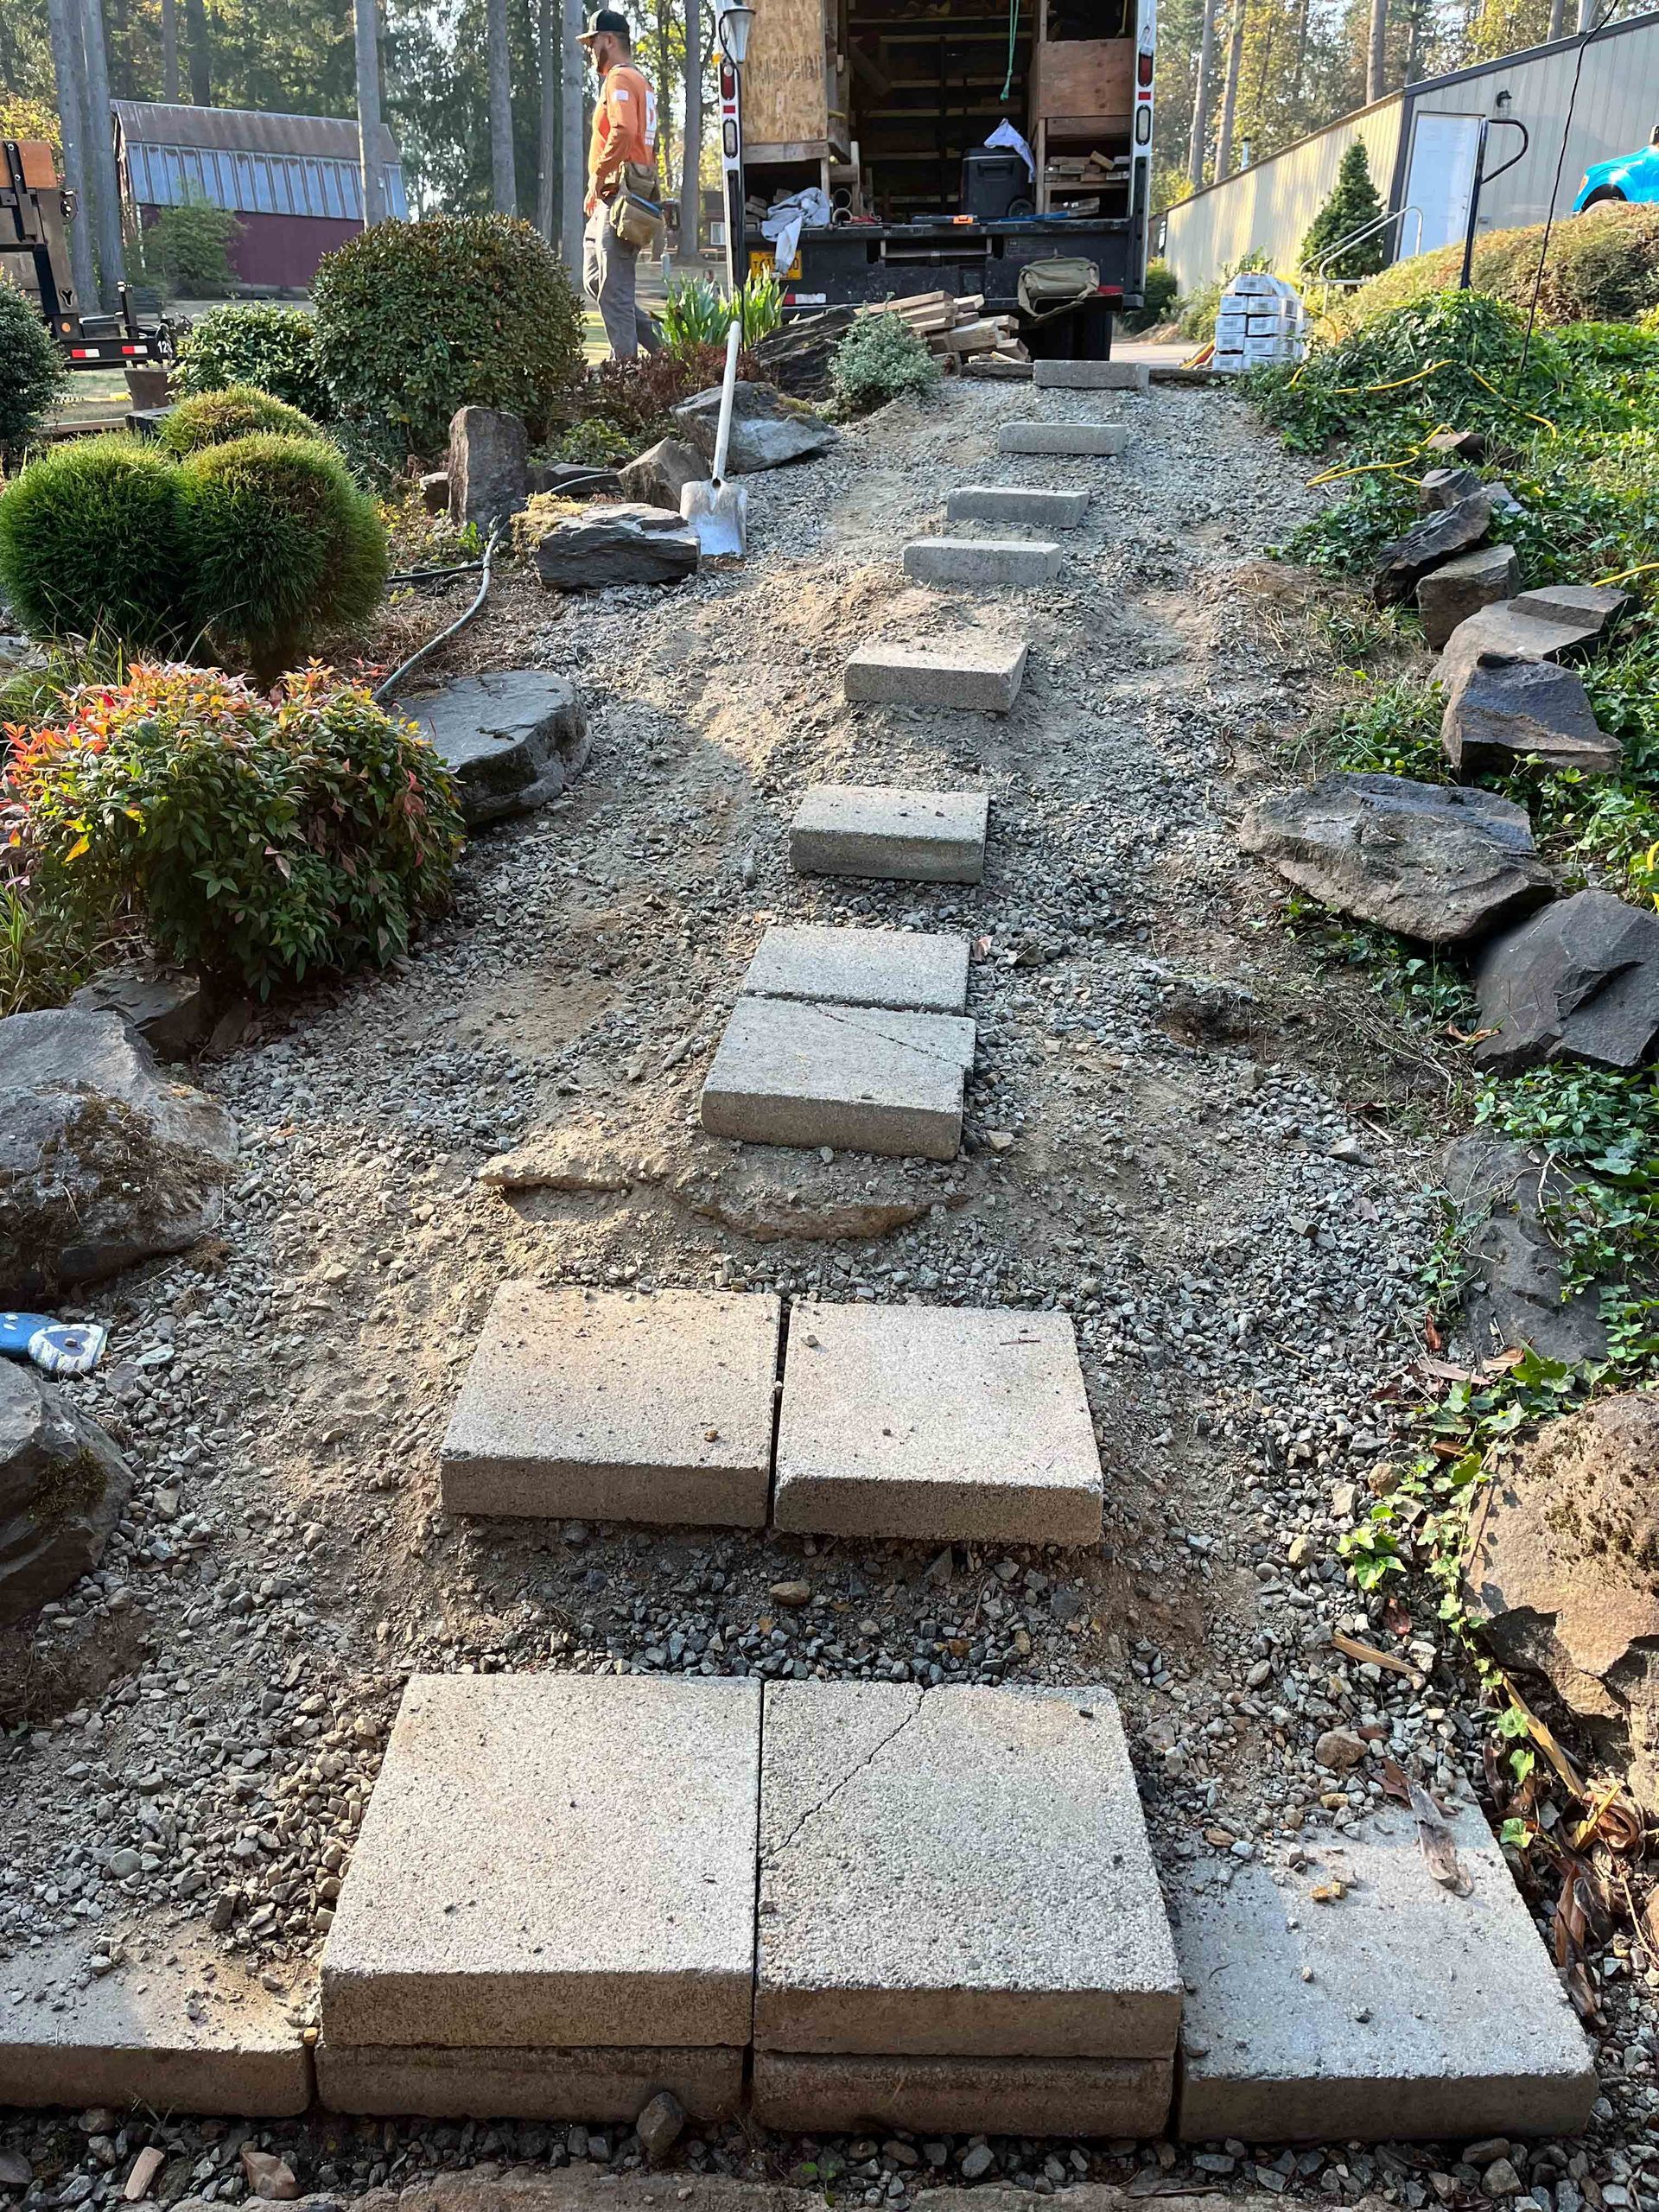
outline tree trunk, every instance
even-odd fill
[[[1195,191],[1203,186],[1211,108],[1217,19],[1220,0],[1203,0],[1202,24],[1189,148],[1188,180]]]
[[[655,145],[664,191],[667,191],[670,169],[672,73],[668,48],[670,0],[655,0],[657,130]]]
[[[75,304],[81,312],[92,312],[98,302],[91,227],[92,210],[86,158],[86,103],[83,79],[84,62],[73,0],[48,0],[48,18],[62,149],[62,170],[65,187],[75,194],[77,212],[67,227],[71,261],[69,278],[77,296]]]
[[[556,249],[559,244],[563,198],[562,167],[563,79],[563,67],[561,12],[556,0],[538,0],[537,23],[540,79],[537,215],[537,229]]]
[[[1385,90],[1388,18],[1388,0],[1371,0],[1368,48],[1365,99],[1367,105],[1381,99]]]
[[[378,0],[354,0],[356,92],[359,145],[359,158],[365,228],[371,227],[386,220],[386,208],[382,159],[381,81],[378,44]]]
[[[1295,56],[1289,93],[1290,121],[1293,130],[1300,127],[1300,118],[1296,111],[1300,106],[1306,65],[1310,15],[1310,0],[1300,0]]]
[[[1230,174],[1233,136],[1243,48],[1247,0],[1236,0],[1218,137],[1215,181],[1219,182]]]
[[[686,49],[683,90],[683,124],[680,196],[680,233],[682,255],[700,253],[702,239],[701,184],[702,55],[701,0],[685,0],[685,30]]]
[[[511,69],[506,0],[486,0],[488,65],[488,101],[493,199],[496,212],[512,216],[517,209],[512,105]]]
[[[562,132],[563,208],[563,253],[573,280],[580,287],[582,276],[585,192],[584,99],[584,50],[575,42],[583,25],[582,0],[559,0],[563,19]]]
[[[119,186],[113,141],[113,122],[109,79],[106,30],[101,0],[81,0],[81,24],[86,73],[88,135],[87,163],[93,182],[101,297],[105,309],[112,311],[118,304],[118,287],[125,278]]]
[[[213,105],[210,43],[205,0],[185,0],[185,16],[191,104],[207,108]]]
[[[179,104],[181,94],[177,28],[177,0],[161,0],[161,20],[162,60],[162,99],[168,104]]]

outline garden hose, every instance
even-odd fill
[[[503,519],[493,525],[480,564],[482,572],[478,594],[463,613],[410,656],[376,688],[372,695],[375,704],[384,704],[414,669],[432,652],[471,622],[482,607],[490,586],[493,557],[507,526]]]
[[[1010,98],[1015,57],[1020,0],[1009,0],[1008,15],[1008,39],[1007,72],[1000,97],[1001,102],[1006,105]],[[1038,5],[1046,5],[1046,0],[1038,0]]]

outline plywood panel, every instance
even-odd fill
[[[824,0],[765,0],[756,11],[743,84],[743,123],[745,139],[751,144],[825,140],[829,134]]]
[[[1133,105],[1134,41],[1124,40],[1040,42],[1034,47],[1031,112],[1033,122],[1040,118],[1120,117],[1129,112]]]

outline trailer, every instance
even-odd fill
[[[43,141],[0,141],[0,269],[35,301],[71,371],[125,369],[163,363],[170,351],[162,327],[140,325],[126,284],[120,284],[118,309],[111,314],[83,312],[72,277],[65,226],[74,215],[73,195],[62,186],[51,147]]]
[[[1157,0],[767,0],[755,13],[741,79],[742,182],[747,205],[743,244],[751,270],[773,267],[776,248],[759,228],[768,207],[798,194],[828,222],[804,226],[794,254],[779,271],[787,311],[798,314],[935,293],[982,297],[987,315],[1018,314],[1020,273],[1032,264],[1079,257],[1098,272],[1094,296],[1074,314],[1022,331],[1033,352],[1102,355],[1109,350],[1114,315],[1142,305],[1149,214]],[[1004,123],[1012,129],[994,149],[984,143]]]

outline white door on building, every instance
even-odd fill
[[[1414,244],[1416,222],[1409,216],[1402,223],[1401,253],[1429,251],[1464,238],[1475,174],[1481,117],[1419,111],[1414,116],[1404,205],[1421,210],[1421,239]]]

